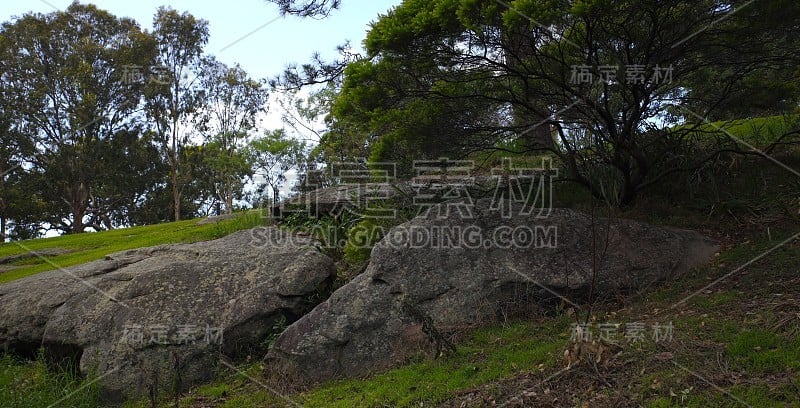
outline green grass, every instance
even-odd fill
[[[733,169],[727,164],[719,169],[728,177],[719,183],[720,195],[737,199],[722,211],[717,200],[714,212],[705,207],[677,207],[670,202],[643,207],[662,212],[637,218],[694,229],[710,229],[722,235],[731,234],[733,247],[724,249],[712,264],[610,308],[614,313],[609,322],[632,322],[650,314],[652,320],[674,323],[675,343],[665,345],[674,355],[673,361],[720,385],[724,393],[669,361],[653,359],[665,349],[649,343],[625,349],[615,367],[597,372],[587,365],[549,380],[547,387],[562,405],[582,406],[564,398],[559,389],[572,389],[579,399],[608,394],[608,406],[614,406],[614,393],[630,399],[632,405],[651,407],[727,407],[740,405],[735,397],[754,407],[800,407],[800,341],[793,333],[796,328],[793,321],[773,330],[776,319],[783,319],[791,304],[771,309],[765,306],[797,296],[794,289],[779,282],[796,279],[800,247],[788,244],[688,300],[673,311],[669,307],[796,233],[797,223],[771,221],[781,211],[778,205],[788,194],[786,185],[791,183],[781,169],[772,172],[744,162]],[[520,321],[480,329],[466,335],[454,354],[436,359],[417,356],[400,367],[365,378],[332,381],[303,393],[287,395],[294,402],[308,407],[450,406],[451,399],[463,391],[504,394],[521,375],[544,379],[562,370],[560,353],[567,344],[570,319],[562,317],[534,321]],[[188,242],[218,237],[249,224],[247,217],[215,225],[197,226],[193,221],[55,239],[45,246],[46,240],[27,241],[22,244],[77,250],[53,259],[96,258],[118,250],[169,242]],[[248,363],[239,368],[244,374],[222,370],[216,382],[193,389],[181,397],[180,407],[286,407],[285,399],[264,386],[268,369],[259,363]],[[6,359],[0,361],[0,405],[4,406],[5,398],[17,398],[17,406],[47,406],[46,401],[55,401],[86,382],[46,373],[40,363],[27,363]],[[760,146],[770,142],[769,135],[779,135],[790,125],[783,116],[730,122],[722,126],[733,135]],[[585,191],[561,185],[556,198],[568,205],[587,202]],[[65,406],[94,406],[95,400],[90,390]],[[46,266],[25,259],[16,272]],[[23,251],[6,244],[0,248],[0,257]],[[148,401],[129,402],[126,407],[149,408]],[[592,378],[601,378],[616,385],[607,388]],[[167,396],[159,406],[175,406]],[[684,194],[678,197],[689,202],[698,198]],[[24,378],[24,388],[12,378]],[[31,404],[22,395],[31,395]],[[776,290],[785,296],[774,297]],[[17,389],[16,397],[8,389]]]
[[[348,380],[333,382],[301,396],[302,405],[309,407],[350,407],[354,406],[373,407],[385,406],[402,407],[420,406],[424,404],[443,402],[460,390],[464,390],[525,371],[554,366],[557,359],[557,351],[564,345],[569,324],[564,318],[553,322],[538,324],[527,322],[518,322],[503,327],[483,328],[474,333],[469,341],[459,347],[455,355],[441,359],[419,361],[365,380]]]
[[[263,225],[265,220],[258,211],[242,212],[232,219],[198,226],[199,219],[114,230],[92,233],[86,233],[0,244],[0,258],[27,253],[31,251],[53,248],[60,248],[70,252],[63,255],[49,257],[45,260],[39,257],[27,258],[14,263],[18,268],[0,273],[0,284],[41,272],[80,264],[100,259],[109,254],[130,249],[173,243],[188,243],[219,238],[236,231]]]
[[[689,300],[688,303],[691,307],[707,310],[712,310],[719,306],[729,304],[735,302],[740,296],[737,292],[727,291],[725,292],[708,294],[704,296],[696,296]]]
[[[231,386],[227,384],[213,384],[200,387],[197,391],[197,394],[201,396],[213,398],[221,398],[227,396],[231,391]]]
[[[93,408],[101,405],[99,397],[99,390],[96,384],[81,378],[77,378],[67,373],[56,373],[47,369],[42,358],[29,362],[20,361],[7,355],[0,355],[0,405],[4,408],[33,408],[57,406],[58,407]]]
[[[800,119],[799,115],[789,115],[787,116],[775,116],[754,118],[722,122],[715,122],[714,125],[720,127],[730,134],[740,139],[745,140],[758,146],[764,146],[776,141],[780,137],[793,130],[797,131]]]
[[[501,387],[498,382],[525,373],[546,377],[560,369],[560,352],[567,342],[570,318],[561,316],[534,321],[521,321],[479,329],[469,334],[459,345],[457,353],[437,359],[417,357],[405,365],[367,378],[334,381],[300,394],[287,396],[304,407],[396,406],[401,407],[429,406],[447,402],[460,392],[484,386]],[[768,332],[755,323],[745,323],[726,313],[748,299],[748,295],[721,283],[710,293],[703,293],[687,302],[686,307],[692,314],[671,317],[675,325],[675,334],[679,339],[698,338],[721,345],[720,358],[745,378],[796,373],[800,370],[800,340]],[[648,364],[646,374],[628,373],[631,381],[639,381],[639,404],[649,407],[725,407],[737,404],[732,397],[719,391],[672,364],[667,363],[654,367]],[[215,383],[201,386],[182,397],[180,406],[257,407],[279,407],[287,404],[282,397],[263,387],[266,368],[257,363],[241,367],[242,373],[223,373]],[[0,401],[14,401],[9,406],[46,406],[87,383],[67,377],[47,373],[41,364],[12,361],[6,357],[0,366]],[[680,281],[655,290],[632,305],[627,315],[616,316],[617,321],[635,320],[642,308],[655,304],[662,309],[704,285],[722,272],[713,270],[713,265],[702,269]],[[726,392],[752,406],[765,407],[782,406],[797,407],[799,379],[793,387],[784,383],[769,387],[750,383],[721,385]],[[745,262],[774,243],[764,239],[722,252],[719,261],[728,264],[727,270]],[[678,362],[701,375],[712,375],[714,368],[708,364],[709,355],[693,357],[692,350],[678,348]],[[797,259],[797,249],[788,248],[765,260],[787,268],[792,259]],[[79,393],[66,406],[93,406],[97,399],[90,388]],[[764,278],[774,275],[773,264],[756,264],[741,273],[743,280],[770,270]],[[645,347],[626,351],[638,362],[660,351]],[[128,408],[150,406],[146,400],[126,404]],[[649,388],[655,379],[664,385],[658,390]],[[160,406],[171,406],[171,398],[165,398]]]
[[[778,334],[756,329],[748,329],[739,333],[731,339],[726,348],[727,353],[740,369],[750,374],[780,373],[786,370],[800,370],[800,339],[787,339]]]
[[[49,263],[39,258],[26,258],[13,263],[20,268],[0,274],[0,284],[9,281],[59,267],[66,267],[98,259],[110,253],[136,248],[169,243],[194,242],[219,238],[239,230],[251,228],[264,224],[264,219],[257,210],[238,214],[233,218],[216,223],[198,225],[199,219],[147,226],[8,243],[0,245],[0,257],[24,254],[32,250],[60,248],[72,251],[67,254],[48,258]],[[49,407],[54,404],[59,407],[101,407],[97,388],[91,381],[73,376],[68,373],[56,373],[47,369],[42,358],[32,361],[23,361],[6,354],[0,354],[0,407],[11,408]],[[220,397],[226,393],[226,385],[203,389],[206,396]]]
[[[445,401],[460,391],[512,376],[525,371],[541,372],[555,366],[560,357],[560,351],[567,341],[570,319],[563,317],[540,322],[521,321],[479,329],[470,334],[454,354],[435,359],[418,356],[405,365],[365,379],[351,379],[330,382],[305,393],[290,395],[287,397],[304,407],[414,407]],[[250,407],[283,406],[287,403],[282,397],[265,389],[253,382],[252,378],[263,380],[264,366],[252,365],[242,369],[246,376],[241,373],[234,373],[216,383],[198,388],[192,395],[184,398],[183,403],[187,404],[198,400],[198,396],[217,397],[222,391],[232,394],[220,407]],[[146,407],[145,401],[128,407]]]
[[[794,335],[770,328],[774,311],[768,310],[765,300],[775,299],[767,284],[773,279],[791,279],[796,273],[800,250],[787,246],[776,251],[770,256],[750,265],[746,269],[696,296],[685,304],[683,316],[674,320],[676,336],[680,338],[682,347],[675,351],[682,356],[677,361],[699,376],[716,384],[712,387],[704,380],[680,368],[667,364],[650,368],[649,379],[657,378],[668,385],[655,392],[648,387],[649,381],[644,381],[640,390],[648,407],[719,407],[740,406],[767,407],[800,407],[800,340]],[[669,303],[705,286],[709,280],[748,262],[790,234],[784,232],[772,240],[764,238],[723,251],[717,261],[722,267],[714,274],[709,267],[681,282],[664,287],[647,296],[649,302]],[[760,300],[754,305],[747,305],[755,298]],[[782,292],[794,288],[776,287]],[[793,385],[788,383],[786,378],[795,378]],[[699,348],[685,347],[696,344]]]

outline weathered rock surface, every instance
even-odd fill
[[[153,387],[163,390],[182,388],[210,378],[222,358],[234,358],[263,349],[265,340],[272,334],[277,320],[294,321],[313,307],[320,291],[326,290],[335,275],[335,268],[331,259],[315,250],[309,242],[274,228],[260,228],[236,233],[214,241],[143,248],[110,255],[105,259],[66,269],[43,273],[0,286],[0,347],[30,353],[41,345],[54,363],[65,358],[75,362],[82,373],[102,376],[102,390],[109,401],[144,395]]]
[[[418,218],[392,229],[373,250],[367,269],[307,315],[287,328],[277,340],[266,358],[276,372],[294,379],[315,382],[335,378],[361,375],[386,368],[433,344],[440,349],[446,345],[435,333],[495,320],[499,315],[524,311],[539,301],[562,294],[570,301],[587,292],[593,281],[593,254],[597,265],[595,293],[608,296],[622,290],[635,290],[680,276],[694,267],[708,262],[718,248],[715,244],[697,232],[654,226],[629,220],[592,219],[587,215],[567,209],[553,209],[545,219],[537,212],[523,216],[520,206],[510,207],[509,219],[491,209],[489,200],[479,200],[470,213],[442,204],[426,218]]]

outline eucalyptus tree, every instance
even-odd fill
[[[282,14],[289,14],[304,17],[320,18],[328,16],[332,11],[340,7],[342,0],[267,0],[268,2],[277,4]]]

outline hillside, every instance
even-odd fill
[[[800,317],[800,247],[797,236],[800,225],[800,204],[797,200],[799,183],[791,178],[783,168],[752,159],[739,159],[718,164],[715,189],[646,200],[619,216],[702,231],[721,243],[721,251],[712,263],[681,280],[638,293],[621,295],[615,300],[576,310],[567,305],[500,322],[493,326],[451,334],[457,352],[434,359],[421,355],[408,361],[403,367],[358,380],[335,381],[306,391],[269,377],[262,362],[221,366],[218,381],[160,401],[158,406],[228,407],[301,406],[594,406],[598,405],[663,407],[704,406],[800,406],[800,342],[797,322]],[[261,223],[261,218],[250,214],[217,224],[197,225],[195,221],[33,241],[4,245],[2,255],[12,256],[30,249],[64,248],[76,251],[54,259],[77,263],[136,246],[206,239]],[[14,406],[95,406],[93,382],[46,371],[42,362],[24,363],[6,355],[0,372],[0,398]],[[621,347],[598,357],[593,353],[567,368],[563,352],[569,348],[573,325],[588,315],[590,324],[644,324],[650,331],[654,326],[669,327],[668,337],[654,342],[651,331],[639,341],[621,341]],[[581,195],[567,185],[557,186],[562,204],[590,211]],[[46,269],[49,265],[26,260],[13,272],[17,277]],[[788,167],[800,164],[795,152],[778,157]],[[152,406],[152,400],[127,404],[131,407]]]
[[[45,2],[0,2],[5,17],[0,29],[0,408],[109,407],[648,407],[800,407],[800,1],[580,0],[371,0],[265,0],[235,8],[224,2],[151,3],[77,0],[61,7]]]

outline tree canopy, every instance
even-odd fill
[[[268,91],[264,80],[253,80],[239,65],[229,67],[203,52],[208,39],[208,22],[163,6],[156,11],[152,31],[143,30],[134,20],[117,17],[92,5],[74,3],[64,10],[50,13],[30,13],[2,25],[0,32],[0,178],[0,238],[33,238],[47,229],[66,234],[178,219],[215,211],[231,212],[244,195],[243,188],[254,167],[246,148],[267,106]]]
[[[333,104],[330,136],[346,143],[339,148],[341,155],[356,155],[361,146],[369,146],[370,157],[376,161],[395,160],[408,164],[411,158],[462,157],[476,151],[507,149],[518,152],[551,152],[564,164],[566,178],[584,185],[594,193],[625,205],[633,201],[639,192],[674,172],[694,166],[704,158],[689,162],[678,155],[679,143],[692,134],[691,127],[676,128],[678,123],[708,120],[756,111],[771,112],[798,106],[797,81],[781,81],[797,74],[798,4],[777,0],[751,6],[745,1],[681,1],[586,0],[573,2],[518,0],[506,3],[489,0],[407,0],[374,23],[365,41],[368,56],[347,66],[340,95]],[[341,128],[348,129],[347,140],[335,134]]]
[[[270,81],[254,79],[238,65],[228,66],[204,51],[209,38],[208,22],[164,6],[155,11],[152,31],[144,30],[134,21],[76,1],[63,12],[30,13],[1,25],[0,38],[0,233],[3,239],[33,237],[46,229],[74,233],[233,211],[237,206],[277,200],[292,170],[299,170],[298,180],[310,180],[327,162],[396,162],[399,176],[411,176],[414,161],[444,157],[464,159],[492,153],[553,156],[561,169],[561,179],[582,185],[595,196],[621,206],[629,205],[643,192],[678,172],[695,169],[723,153],[763,154],[731,138],[719,137],[712,143],[695,143],[711,121],[797,112],[800,101],[800,3],[789,0],[579,0],[406,0],[371,23],[361,55],[345,43],[335,61],[325,61],[316,53],[308,64],[293,64]],[[283,14],[322,19],[340,7],[340,0],[270,0]],[[282,99],[284,129],[264,129],[261,125],[271,94]]]

